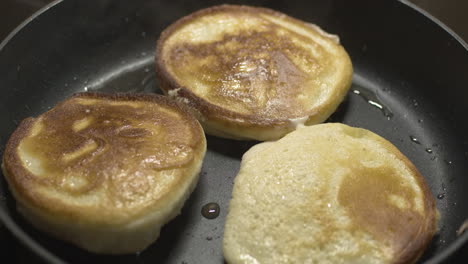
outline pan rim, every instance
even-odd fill
[[[0,53],[3,49],[10,41],[15,36],[32,21],[44,13],[49,9],[56,5],[57,5],[63,1],[64,0],[55,0],[41,8],[35,12],[30,16],[27,18],[12,30],[0,43]]]
[[[12,218],[6,211],[0,208],[0,224],[3,224],[16,239],[42,259],[52,263],[67,263],[38,242],[24,231]],[[452,37],[468,52],[468,44],[461,37],[445,24],[431,14],[407,0],[398,0],[398,2],[415,11],[440,27]],[[0,54],[4,49],[14,37],[33,21],[40,16],[53,7],[60,4],[65,0],[55,0],[41,8],[26,19],[11,31],[0,43]],[[468,244],[468,232],[465,232],[457,237],[450,245],[443,249],[436,255],[431,257],[426,263],[441,263],[449,259],[454,254],[461,249],[464,245]]]
[[[457,237],[451,244],[436,255],[431,257],[426,263],[429,264],[437,263],[441,263],[449,259],[453,255],[460,250],[463,246],[468,244],[468,232],[464,232],[464,233]],[[407,0],[398,0],[399,2],[416,11],[420,14],[424,16],[437,25],[445,31],[451,36],[464,48],[467,53],[468,51],[468,44],[456,33],[449,27],[444,23],[418,6],[412,3]]]
[[[14,237],[21,243],[44,261],[46,260],[54,263],[67,264],[65,262],[52,253],[30,236],[24,232],[24,230],[2,209],[0,209],[0,224],[3,224]],[[35,12],[16,27],[0,42],[0,54],[7,44],[22,30],[30,23],[38,17],[54,6],[56,6],[64,0],[55,0],[41,8]]]
[[[468,51],[468,43],[463,40],[460,36],[444,23],[434,16],[428,13],[428,12],[407,0],[398,0],[399,2],[416,11],[430,20],[446,31],[448,33],[464,47],[464,49]]]

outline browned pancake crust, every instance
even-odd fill
[[[373,172],[369,173],[370,168],[364,169],[373,177],[347,177],[342,181],[337,198],[341,205],[345,207],[352,218],[356,228],[365,230],[383,242],[388,242],[396,253],[393,263],[398,264],[415,263],[424,252],[437,230],[438,215],[433,194],[430,190],[424,178],[414,164],[397,148],[393,144],[377,135],[367,133],[369,137],[383,145],[389,152],[394,154],[398,160],[402,161],[414,177],[422,191],[424,210],[424,217],[413,210],[401,210],[390,203],[383,194],[391,193],[403,197],[407,201],[415,198],[414,193],[411,188],[401,186],[398,178],[393,170],[376,168]],[[360,168],[354,168],[353,173],[359,174]]]
[[[179,185],[188,175],[183,171],[191,169],[194,159],[199,159],[204,151],[205,141],[203,132],[197,120],[183,107],[163,96],[136,94],[118,94],[110,95],[95,93],[80,93],[69,98],[37,118],[28,118],[22,121],[7,143],[3,159],[3,168],[10,187],[18,200],[25,206],[46,212],[50,215],[56,214],[72,221],[90,222],[103,225],[122,224],[147,213],[148,208],[156,209],[164,205],[164,201],[171,199],[171,189]],[[167,170],[174,170],[174,180],[157,194],[147,201],[141,202],[145,195],[153,185],[146,176],[138,177],[139,167],[133,164],[142,160],[139,155],[159,161],[147,164],[156,173]],[[74,206],[40,193],[37,188],[44,188],[50,192],[56,190],[72,197],[78,197],[103,189],[107,196],[106,201],[96,206]],[[31,152],[46,158],[42,160],[44,166],[52,175],[39,177],[26,169],[19,156],[18,149],[20,143],[25,143]],[[149,153],[144,144],[154,144],[144,140],[152,132],[144,128],[136,128],[129,125],[138,121],[151,123],[169,129],[161,133],[168,145],[158,145],[156,141],[153,153]],[[35,122],[41,117],[46,132],[36,137],[33,146],[23,142],[30,134]],[[91,153],[64,161],[65,153],[71,153],[86,145],[90,138],[96,143]],[[68,188],[64,183],[64,177],[77,172],[88,183],[78,188]],[[73,124],[87,116],[92,118],[92,124],[81,131],[72,131]],[[122,105],[109,106],[107,103],[130,102],[143,103],[144,107],[139,111],[126,104]],[[76,103],[77,99],[91,100],[96,98],[96,102],[90,105],[81,105]],[[131,175],[116,175],[119,169],[127,170]],[[167,109],[167,114],[157,110],[161,108]],[[180,151],[186,153],[180,157],[176,156]],[[151,112],[153,105],[156,112]],[[177,118],[170,113],[177,113]]]
[[[254,31],[243,34],[228,35],[222,40],[214,43],[200,44],[184,43],[172,50],[170,62],[163,60],[162,51],[165,41],[175,32],[188,23],[206,15],[226,12],[233,16],[237,14],[250,14],[255,17],[259,13],[268,14],[272,16],[284,18],[300,27],[308,27],[304,22],[268,8],[231,5],[221,5],[200,10],[178,20],[163,31],[158,39],[156,53],[156,70],[161,89],[166,93],[177,89],[177,97],[189,99],[188,101],[182,100],[189,105],[203,124],[214,123],[217,128],[223,127],[221,133],[232,130],[237,134],[241,134],[245,131],[263,133],[265,129],[280,128],[289,132],[295,129],[290,120],[310,116],[305,124],[312,124],[321,122],[325,119],[315,113],[323,113],[328,106],[321,105],[305,111],[297,107],[298,103],[291,99],[301,93],[301,85],[306,78],[306,74],[292,63],[282,51],[277,54],[271,54],[270,58],[266,58],[267,63],[266,68],[271,69],[280,64],[283,72],[280,76],[268,76],[272,86],[259,85],[260,92],[273,97],[279,102],[271,107],[254,103],[246,104],[245,108],[250,110],[249,114],[240,113],[212,103],[213,100],[226,100],[229,104],[229,97],[238,102],[246,99],[255,101],[257,96],[248,92],[243,94],[225,95],[231,91],[220,88],[213,92],[209,98],[202,98],[198,96],[188,88],[179,83],[173,75],[169,73],[166,64],[172,64],[182,66],[190,62],[183,59],[186,53],[201,59],[214,55],[220,59],[215,64],[206,66],[200,71],[200,75],[207,73],[209,80],[205,80],[212,87],[220,87],[222,80],[215,77],[220,72],[232,77],[236,74],[236,58],[244,56],[252,58],[263,51],[261,47],[271,45],[274,49],[286,51],[292,54],[303,54],[312,67],[318,67],[305,49],[293,44],[288,38],[275,35],[275,26],[271,25],[271,31],[265,35],[258,34]],[[350,66],[349,78],[336,85],[336,92],[331,96],[329,101],[341,102],[349,86],[352,76],[352,66]],[[217,48],[233,40],[243,45],[240,53],[227,49],[218,50]],[[325,114],[327,118],[332,111]],[[297,35],[296,37],[305,38],[304,36]],[[245,83],[241,80],[241,87]]]

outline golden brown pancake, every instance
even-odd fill
[[[246,6],[222,5],[201,10],[180,19],[163,31],[157,43],[156,60],[157,74],[162,90],[171,97],[190,106],[208,134],[229,138],[267,140],[277,139],[301,125],[310,125],[323,122],[334,112],[345,96],[351,83],[352,75],[352,66],[349,56],[339,42],[337,37],[326,33],[315,25],[309,24],[270,9]]]
[[[110,95],[94,93],[81,93],[68,98],[50,110],[34,118],[28,118],[22,121],[7,143],[3,159],[3,171],[16,200],[18,209],[28,221],[41,230],[93,252],[119,254],[141,251],[157,239],[161,227],[179,213],[183,204],[196,184],[206,148],[204,133],[198,121],[186,110],[167,98],[159,95]]]
[[[298,129],[275,142],[267,142],[256,145],[243,155],[240,171],[236,178],[225,226],[224,241],[224,254],[227,263],[414,263],[422,253],[436,231],[437,213],[434,199],[424,179],[413,164],[391,143],[370,131],[339,124],[328,123]]]

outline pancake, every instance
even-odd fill
[[[370,131],[335,123],[328,123],[299,129],[274,142],[265,142],[252,147],[243,157],[239,174],[236,178],[225,226],[224,241],[224,253],[226,261],[231,264],[238,263],[413,263],[421,255],[436,231],[437,213],[434,199],[424,179],[413,164],[391,143]]]
[[[280,138],[300,125],[310,125],[323,122],[334,112],[348,91],[352,80],[352,66],[349,56],[339,42],[338,37],[325,32],[315,25],[307,23],[270,9],[246,6],[222,5],[203,9],[180,19],[163,31],[157,43],[156,58],[156,70],[161,89],[169,96],[190,106],[208,134],[228,138],[241,139],[272,140]]]
[[[196,184],[206,150],[206,142],[202,128],[196,119],[186,110],[164,96],[154,95],[110,95],[94,93],[83,93],[72,96],[38,117],[25,119],[13,133],[6,146],[2,167],[10,188],[16,200],[18,211],[32,224],[39,229],[92,252],[114,254],[133,253],[143,250],[157,239],[162,226],[177,215]]]

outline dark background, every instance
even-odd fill
[[[408,0],[411,2],[425,10],[429,13],[437,18],[454,31],[468,43],[468,0]],[[52,2],[52,0],[0,0],[0,40],[3,40],[7,35],[13,29],[26,18],[32,14],[37,10],[46,4]]]
[[[425,10],[430,14],[437,18],[459,35],[463,39],[468,43],[468,0],[411,0],[411,2]],[[36,11],[53,0],[0,0],[0,42],[17,26]],[[37,262],[35,256],[16,241],[0,223],[0,259],[2,263],[33,263]],[[468,254],[466,246],[461,254]]]

